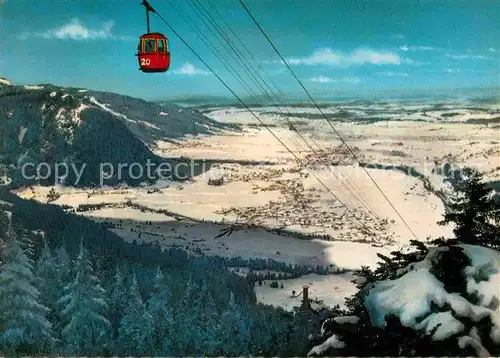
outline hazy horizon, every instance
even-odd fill
[[[379,93],[392,89],[408,90],[499,86],[499,66],[500,40],[497,34],[500,20],[500,3],[491,1],[393,2],[356,2],[345,0],[330,2],[315,0],[309,2],[267,1],[248,0],[247,5],[303,84],[312,94],[368,91]],[[0,74],[16,83],[54,83],[58,85],[98,89],[151,100],[182,96],[186,94],[227,96],[229,92],[192,52],[155,15],[151,19],[151,29],[168,35],[172,62],[168,73],[145,74],[138,70],[136,52],[138,37],[145,32],[144,10],[137,2],[106,1],[98,5],[92,0],[73,2],[43,1],[43,11],[30,0],[0,2],[2,26],[0,40],[7,50],[2,55]],[[216,7],[208,0],[197,2],[199,9],[189,2],[165,2],[152,0],[151,4],[183,38],[230,86],[241,98],[249,95],[248,89],[257,94],[263,93],[248,73],[264,73],[266,83],[274,82],[282,92],[301,93],[301,88],[248,15],[238,2],[219,2]],[[225,42],[222,35],[243,55],[251,71],[247,71]],[[213,27],[203,17],[206,11],[218,28]],[[241,74],[243,82],[235,79],[233,72]],[[196,32],[199,28],[207,41]],[[214,56],[216,48],[221,56]],[[234,68],[229,72],[228,64]]]
[[[482,88],[452,88],[430,89],[389,89],[377,92],[368,90],[362,91],[330,91],[330,93],[312,93],[313,99],[317,102],[339,102],[353,100],[379,101],[402,100],[416,101],[421,100],[454,100],[473,99],[474,97],[487,98],[497,98],[500,104],[500,88],[490,87]],[[223,104],[241,104],[234,96],[228,95],[192,95],[186,94],[174,96],[154,99],[152,100],[158,102],[166,101],[164,102],[186,101],[186,103],[197,102],[201,104],[205,101],[211,103],[219,101]],[[284,93],[285,98],[279,97],[285,103],[293,103],[297,104],[306,103],[312,103],[310,99],[306,96],[298,93]],[[245,96],[240,98],[247,104],[270,104],[269,100],[263,96],[251,97]],[[258,103],[254,98],[259,99]]]

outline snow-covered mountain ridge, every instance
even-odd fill
[[[90,166],[96,166],[100,163],[143,163],[149,159],[154,161],[156,157],[149,149],[156,140],[181,138],[187,135],[210,134],[229,127],[208,118],[195,110],[183,108],[172,104],[166,107],[139,99],[112,93],[76,88],[67,88],[47,84],[24,86],[15,85],[5,80],[0,85],[0,156],[2,164],[7,165],[19,164],[23,162],[38,163],[45,162],[51,165],[57,163],[86,163]],[[87,177],[87,184],[96,183],[95,172]]]

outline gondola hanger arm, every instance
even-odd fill
[[[156,12],[152,6],[151,6],[147,0],[143,0],[141,3],[141,5],[144,5],[146,9],[146,11],[150,11],[154,13],[156,13]]]

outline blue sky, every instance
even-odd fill
[[[500,76],[500,2],[489,0],[394,1],[344,0],[245,0],[246,4],[309,90],[314,93],[357,92],[377,93],[392,89],[397,90],[486,87],[499,87]],[[229,93],[175,35],[153,15],[151,22],[152,30],[162,32],[169,37],[172,62],[169,73],[145,74],[139,71],[135,51],[138,37],[145,32],[145,13],[138,0],[74,0],[0,0],[0,75],[20,84],[46,83],[111,91],[148,99],[156,99],[189,95],[229,95]],[[218,40],[202,22],[195,11],[199,3],[207,9],[228,35],[230,33],[213,9],[213,4],[238,36],[246,45],[282,92],[298,95],[302,91],[237,0],[150,0],[151,4],[222,77],[243,97],[248,94],[191,28],[200,29],[234,67],[239,68],[235,57],[224,50]],[[240,70],[242,78],[258,93],[250,78]],[[180,9],[191,21],[186,22],[179,14]]]

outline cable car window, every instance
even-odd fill
[[[164,40],[163,39],[159,39],[161,40],[158,40],[158,52],[165,52]]]
[[[155,52],[156,46],[156,40],[152,39],[146,39],[144,42],[145,46],[144,47],[144,51],[147,52]]]
[[[168,39],[165,39],[166,46],[165,47],[166,51],[168,52],[169,51],[168,44]]]

